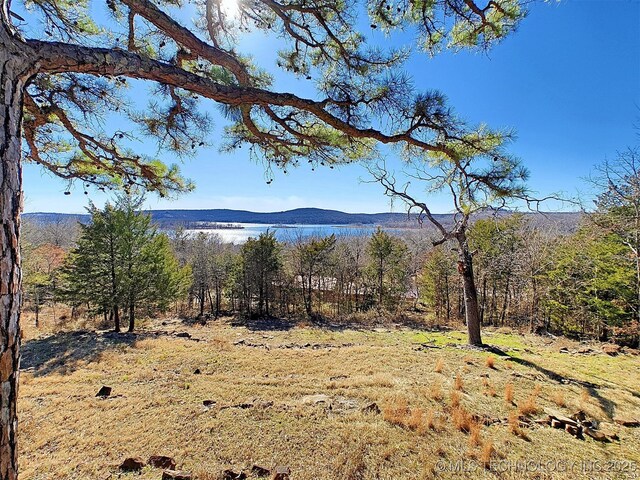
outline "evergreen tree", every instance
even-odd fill
[[[371,236],[366,249],[369,259],[367,269],[374,285],[378,304],[381,307],[397,305],[398,298],[406,293],[408,274],[408,249],[403,241],[390,235],[379,227]]]
[[[92,205],[89,209],[92,222],[83,226],[78,245],[71,253],[63,269],[63,280],[59,295],[72,304],[86,303],[94,313],[100,312],[113,321],[115,331],[119,331],[122,312],[128,312],[129,332],[134,330],[136,312],[141,305],[163,309],[187,288],[190,276],[189,268],[180,268],[166,236],[158,233],[152,224],[150,216],[136,211],[139,201],[133,201],[128,197],[120,197],[116,205],[108,204],[101,210]]]
[[[260,234],[258,238],[251,238],[242,246],[238,263],[235,274],[236,288],[243,302],[245,312],[252,315],[254,298],[257,302],[257,312],[258,316],[270,315],[270,304],[274,297],[274,281],[282,267],[281,253],[282,247],[277,240],[273,231]]]

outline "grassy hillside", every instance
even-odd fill
[[[615,356],[603,354],[599,345],[580,345],[565,341],[501,331],[485,331],[485,341],[505,351],[505,356],[463,348],[464,332],[456,330],[432,330],[396,326],[363,329],[335,326],[332,330],[284,323],[237,325],[230,318],[203,326],[191,326],[175,320],[148,322],[138,335],[119,335],[89,331],[26,330],[20,400],[22,479],[159,479],[162,471],[145,466],[141,474],[120,474],[117,465],[127,456],[169,455],[175,458],[179,466],[203,479],[216,479],[225,468],[249,473],[254,463],[268,468],[288,466],[294,480],[473,478],[631,478],[640,460],[640,429],[615,425],[613,418],[640,416],[640,361],[631,352]],[[544,417],[543,407],[568,415],[582,409],[588,418],[602,422],[597,429],[620,438],[609,443],[577,439],[564,431],[526,420]],[[103,384],[114,388],[110,398],[94,397]],[[584,461],[598,461],[600,466],[574,464],[569,472],[562,462]],[[607,476],[592,469],[608,468]],[[187,332],[191,338],[175,336]]]

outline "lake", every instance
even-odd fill
[[[337,236],[369,236],[378,226],[374,225],[274,225],[239,223],[233,223],[234,226],[239,226],[243,228],[205,229],[190,229],[184,230],[190,234],[196,234],[200,232],[204,232],[210,234],[217,234],[224,242],[236,244],[241,244],[247,241],[251,237],[257,237],[268,230],[275,232],[276,238],[280,241],[284,241],[293,240],[300,237],[319,236],[327,236],[333,234]],[[386,231],[399,234],[408,229],[392,228],[385,228]]]

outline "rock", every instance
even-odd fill
[[[541,425],[546,425],[551,426],[553,420],[551,416],[547,416],[545,417],[544,417],[534,420],[534,423]]]
[[[166,456],[160,456],[154,455],[149,458],[147,463],[151,466],[155,468],[159,468],[171,470],[175,470],[176,464],[175,460],[173,458]]]
[[[551,418],[550,426],[557,429],[564,428],[564,423],[560,421],[555,418]]]
[[[237,473],[232,470],[228,469],[222,472],[222,480],[245,480],[247,477],[245,473],[243,472]]]
[[[191,335],[189,333],[185,332],[182,332],[178,333],[174,336],[181,338],[191,338]]]
[[[596,431],[591,428],[585,427],[584,429],[583,427],[583,432],[588,436],[592,438],[597,441],[604,442],[610,442],[610,439],[604,433]]]
[[[102,386],[98,392],[97,391],[96,397],[100,397],[104,398],[109,397],[112,391],[112,387],[106,386]]]
[[[291,472],[289,467],[283,466],[277,466],[275,469],[273,479],[271,480],[289,480],[290,478],[290,474]]]
[[[560,353],[569,353],[569,349],[566,347],[562,347],[558,350],[559,352]]]
[[[193,478],[192,474],[187,472],[182,471],[168,470],[164,470],[162,476],[162,480],[192,480]]]
[[[584,346],[586,347],[582,347],[577,350],[577,353],[582,354],[588,354],[592,352],[592,349],[589,347],[588,347]]]
[[[581,423],[586,421],[586,415],[584,411],[580,410],[570,416],[570,418],[576,421]]]
[[[608,344],[603,344],[601,348],[604,353],[608,355],[614,356],[620,353],[621,348],[620,346],[615,344],[607,343]]]
[[[582,427],[580,426],[576,426],[568,424],[566,424],[565,427],[565,431],[579,439],[583,439],[584,438],[582,434]]]
[[[145,466],[145,463],[141,457],[130,457],[125,459],[119,467],[119,469],[126,472],[139,471]]]
[[[315,395],[310,395],[304,396],[301,400],[303,404],[314,405],[322,403],[330,404],[331,400],[329,396],[324,394],[317,394]]]
[[[381,411],[378,405],[374,402],[365,406],[361,408],[362,413],[371,414],[380,414]]]
[[[253,475],[259,477],[266,477],[270,475],[270,470],[264,467],[257,465],[253,465],[251,469],[252,476]]]
[[[196,375],[197,375],[201,374],[201,370],[198,368],[197,367],[193,373]]]
[[[613,421],[617,424],[622,426],[631,428],[640,427],[640,420],[634,418],[620,417],[614,417]]]
[[[348,375],[336,375],[338,376],[333,376],[328,380],[333,381],[349,378],[346,376]]]
[[[563,424],[567,424],[575,427],[580,426],[577,424],[579,423],[574,420],[565,416],[558,412],[550,408],[544,408],[544,412],[552,418],[552,420],[555,419]]]

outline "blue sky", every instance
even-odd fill
[[[408,62],[407,69],[420,89],[437,89],[446,94],[457,113],[472,123],[486,122],[493,127],[510,127],[517,131],[517,140],[509,146],[511,152],[521,158],[531,172],[530,187],[541,194],[563,191],[572,194],[584,187],[584,179],[594,165],[628,146],[640,144],[640,106],[640,2],[635,0],[564,0],[560,2],[534,4],[518,31],[488,53],[446,52],[435,57],[416,52]],[[228,208],[258,211],[275,211],[301,207],[329,208],[352,212],[388,212],[391,207],[380,186],[366,182],[368,174],[361,165],[348,165],[333,169],[321,168],[312,171],[304,165],[287,173],[275,171],[274,181],[268,185],[264,167],[249,160],[246,148],[229,154],[220,153],[215,145],[182,164],[183,174],[196,182],[196,190],[171,201],[149,197],[148,208]],[[65,196],[66,184],[33,165],[25,165],[24,172],[25,211],[82,212],[88,201],[80,185],[69,196]],[[259,65],[270,70],[274,63],[276,43],[258,35],[242,40],[242,49],[252,54]],[[313,90],[282,74],[277,74],[275,85],[276,90],[293,89],[302,95],[311,95]],[[443,212],[450,210],[445,197],[431,197],[432,211]],[[90,198],[100,205],[107,197],[91,191]],[[217,138],[225,122],[220,118],[211,137]],[[388,165],[401,170],[401,163],[391,157]],[[376,42],[384,42],[385,38],[375,32],[371,35]],[[177,160],[166,154],[163,159],[173,164]],[[402,205],[396,204],[393,210],[402,211]]]

